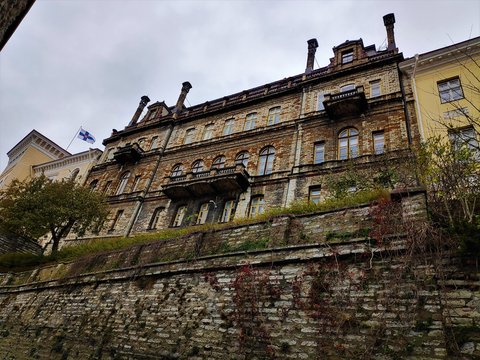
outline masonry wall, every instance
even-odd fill
[[[42,250],[39,244],[36,242],[16,236],[8,235],[10,236],[0,234],[0,255],[3,254],[15,252],[37,254],[41,254]]]
[[[0,357],[11,359],[81,359],[91,358],[114,359],[142,358],[179,359],[295,359],[337,358],[364,359],[445,359],[460,356],[467,359],[480,356],[480,333],[478,329],[480,297],[480,274],[473,258],[444,258],[445,272],[440,281],[437,276],[435,259],[425,258],[420,262],[409,262],[399,254],[393,255],[374,247],[376,256],[370,256],[371,247],[365,243],[345,243],[332,246],[299,246],[286,249],[199,259],[195,261],[166,263],[105,273],[96,273],[60,281],[46,282],[23,286],[1,286],[0,291]]]

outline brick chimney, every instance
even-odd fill
[[[148,97],[149,96],[143,95],[145,96],[142,96],[138,107],[131,120],[128,126],[132,126],[136,124],[143,110],[150,100]]]
[[[394,29],[395,17],[393,13],[392,13],[385,15],[383,18],[384,24],[386,28],[388,45],[387,50],[396,50],[396,47],[394,33]]]
[[[314,38],[307,41],[308,45],[308,47],[307,62],[305,72],[307,74],[313,71],[316,49],[318,48],[318,44],[317,40]]]
[[[182,88],[180,94],[173,112],[176,115],[180,113],[183,107],[184,103],[184,102],[189,91],[192,87],[192,85],[187,81],[182,84]]]

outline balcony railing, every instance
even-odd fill
[[[196,197],[211,194],[218,194],[230,192],[243,192],[249,187],[249,176],[243,164],[238,164],[234,166],[222,168],[214,168],[208,171],[196,172],[197,173],[190,172],[183,175],[173,177],[167,176],[162,187],[164,193],[171,199],[178,199],[192,197]]]
[[[367,108],[367,103],[365,95],[363,86],[357,86],[355,89],[334,94],[326,94],[323,102],[327,113],[331,118],[340,118],[344,116],[357,115],[363,113]]]

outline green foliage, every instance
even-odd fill
[[[100,226],[106,218],[107,212],[101,195],[77,184],[72,180],[52,181],[43,176],[22,182],[13,181],[8,188],[0,193],[0,230],[7,232],[36,239],[50,232],[53,240],[53,252],[57,251],[59,240],[70,232],[82,236],[87,231],[97,232]]]

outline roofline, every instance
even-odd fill
[[[418,54],[419,60],[426,60],[429,58],[437,56],[449,51],[459,50],[459,48],[463,48],[474,45],[479,44],[480,46],[480,36],[460,42],[437,49],[429,51],[424,53]],[[408,66],[410,63],[415,62],[415,56],[408,58],[401,62],[401,67]]]
[[[58,159],[39,164],[34,165],[31,167],[35,170],[43,167],[52,165],[56,163],[60,163],[65,161],[72,160],[76,158],[80,158],[86,155],[92,154],[96,154],[100,155],[104,152],[97,148],[89,148],[91,149],[85,151],[68,156]]]
[[[30,137],[34,135],[35,135],[41,138],[45,141],[48,142],[55,147],[58,151],[62,152],[66,156],[72,155],[72,154],[39,132],[34,129],[30,132],[23,138],[11,149],[7,152],[7,156],[9,156],[13,153]]]

